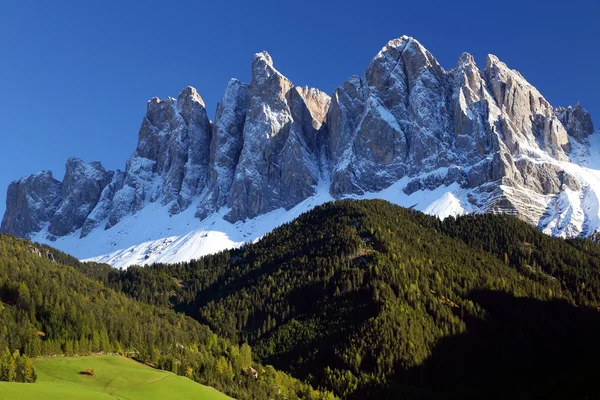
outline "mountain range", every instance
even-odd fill
[[[297,87],[276,69],[267,51],[254,55],[250,84],[231,79],[211,121],[202,98],[193,87],[185,87],[176,99],[150,99],[141,125],[137,146],[123,170],[107,171],[101,163],[69,158],[63,181],[56,180],[49,170],[29,175],[8,185],[7,204],[0,231],[51,245],[81,258],[110,263],[117,267],[156,262],[183,261],[253,241],[317,205],[338,198],[379,198],[441,217],[471,213],[506,213],[516,215],[548,234],[564,237],[589,236],[600,227],[600,135],[595,134],[591,116],[581,105],[566,108],[554,107],[520,74],[490,54],[481,69],[470,54],[462,54],[455,68],[447,72],[416,39],[405,36],[388,42],[372,60],[363,75],[350,77],[329,96],[315,88]]]

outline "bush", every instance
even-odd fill
[[[92,377],[96,377],[96,374],[94,369],[93,368],[89,368],[84,371],[81,371],[80,374],[85,375]]]

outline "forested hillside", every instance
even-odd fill
[[[547,236],[512,216],[487,215],[450,218],[444,221],[381,201],[342,201],[321,206],[267,235],[257,243],[187,263],[115,270],[107,266],[78,264],[78,268],[106,285],[148,303],[171,306],[207,324],[219,334],[239,343],[250,342],[259,359],[343,397],[421,398],[592,397],[600,394],[600,368],[596,366],[600,351],[595,343],[600,323],[598,310],[600,246],[588,240],[563,240]]]
[[[122,293],[117,293],[101,283],[92,280],[68,265],[71,259],[65,255],[11,236],[0,235],[0,342],[1,380],[30,382],[36,379],[30,357],[53,355],[79,355],[114,352],[131,357],[155,367],[168,370],[213,387],[238,399],[261,399],[278,397],[311,399],[332,398],[329,394],[317,392],[305,384],[268,366],[264,367],[253,362],[250,346],[219,337],[208,328],[189,317],[165,307],[160,307],[136,301]],[[258,373],[256,378],[249,373],[249,367],[254,367]]]

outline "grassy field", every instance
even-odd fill
[[[211,388],[196,383],[186,378],[175,375],[169,372],[154,369],[129,359],[112,355],[102,356],[40,358],[35,360],[38,377],[37,383],[32,384],[12,383],[0,382],[0,399],[5,400],[82,399],[97,400],[106,399],[140,400],[155,399],[180,399],[225,400],[231,398]],[[94,377],[79,373],[90,368],[94,369],[96,376]]]

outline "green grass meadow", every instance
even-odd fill
[[[225,400],[231,398],[209,387],[204,386],[186,378],[161,370],[157,370],[129,359],[114,355],[102,355],[104,356],[39,358],[34,360],[38,376],[37,382],[32,384],[0,382],[0,400],[28,400],[59,399],[63,400],[80,399],[98,400],[105,399],[139,400],[158,399],[174,399]],[[94,369],[97,376],[93,377],[79,373],[90,368]]]

